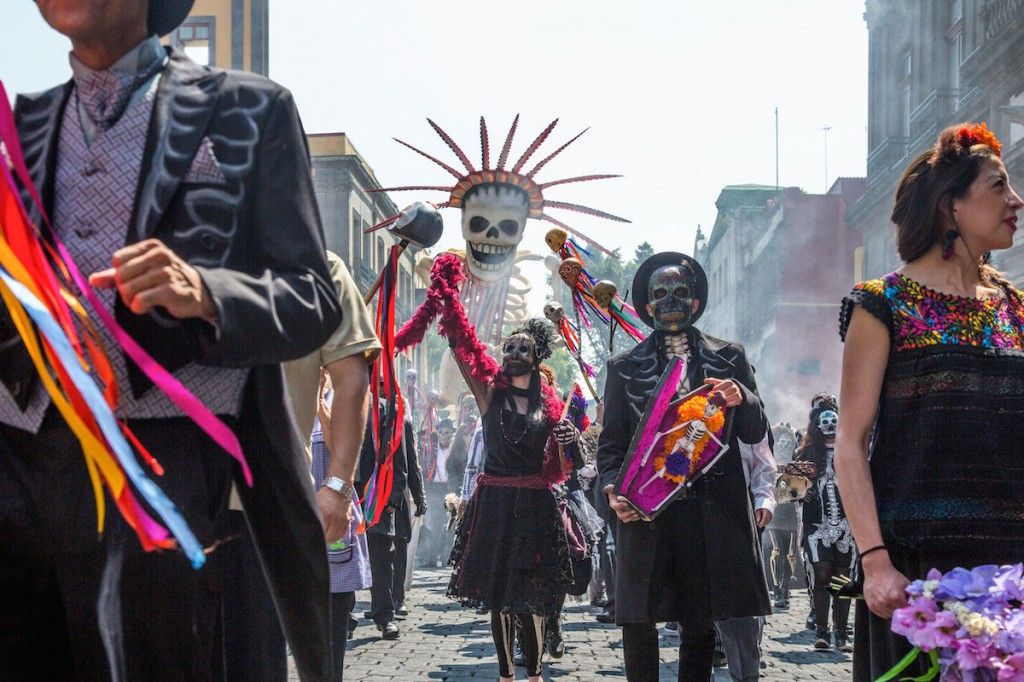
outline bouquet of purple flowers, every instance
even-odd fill
[[[984,565],[971,570],[956,568],[945,574],[933,569],[924,580],[914,581],[908,588],[909,604],[893,612],[892,631],[907,638],[915,647],[899,664],[876,682],[892,681],[924,652],[932,664],[924,675],[910,679],[919,682],[930,680],[969,682],[1024,682],[1024,564],[1006,566]]]

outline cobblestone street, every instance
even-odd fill
[[[362,620],[348,644],[345,679],[351,682],[397,680],[498,680],[497,664],[486,618],[447,599],[444,594],[449,572],[440,570],[419,570],[408,600],[411,615],[400,623],[401,637],[395,641],[382,641],[371,622]],[[851,675],[850,655],[829,651],[812,651],[812,633],[802,628],[808,604],[805,592],[793,591],[791,610],[769,617],[764,640],[766,666],[760,679],[772,682],[849,680]],[[625,678],[622,666],[621,638],[617,627],[597,623],[593,618],[594,609],[587,604],[569,603],[566,608],[563,629],[567,649],[563,658],[545,663],[545,680],[585,681]],[[662,680],[675,680],[678,639],[662,635],[661,640]],[[359,619],[368,606],[369,593],[359,593],[355,614]],[[730,678],[725,668],[716,670],[716,681],[727,682]],[[524,679],[524,670],[520,667],[518,680]]]

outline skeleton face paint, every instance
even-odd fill
[[[562,279],[570,289],[574,289],[582,272],[582,264],[577,258],[568,258],[563,260],[559,268],[559,273]]]
[[[408,384],[416,384],[418,379],[418,372],[414,369],[408,369],[405,374],[405,379]]]
[[[545,317],[558,327],[565,316],[564,307],[556,301],[548,301],[543,308],[543,313]]]
[[[693,316],[693,307],[695,287],[695,278],[689,268],[684,265],[671,265],[656,270],[649,281],[648,290],[650,314],[654,318],[655,328],[662,331],[677,332],[689,326]]]
[[[545,236],[545,240],[552,252],[557,253],[561,250],[568,238],[568,232],[561,228],[556,227],[548,231]]]
[[[601,280],[596,283],[593,290],[595,299],[601,307],[607,309],[617,294],[617,286],[612,282],[608,280]]]
[[[495,281],[507,277],[514,262],[517,246],[521,242],[525,225],[528,217],[529,203],[527,196],[517,188],[501,185],[481,185],[463,202],[462,223],[463,236],[467,244],[467,263],[470,271],[478,280]]]
[[[825,410],[819,414],[817,426],[824,436],[833,436],[837,433],[838,419],[838,415],[835,411],[829,410]]]
[[[533,370],[536,356],[536,345],[534,339],[529,334],[513,334],[505,343],[503,347],[503,367],[505,374],[511,377],[528,375]]]

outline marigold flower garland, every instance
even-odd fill
[[[720,409],[708,419],[704,417],[709,398],[704,395],[696,395],[682,403],[677,409],[677,424],[686,424],[695,420],[704,422],[708,430],[694,445],[693,451],[689,456],[684,450],[674,451],[676,444],[686,438],[687,428],[681,428],[667,435],[661,451],[655,455],[653,465],[663,478],[679,485],[693,473],[708,442],[711,434],[718,433],[724,426],[726,414]]]

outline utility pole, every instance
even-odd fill
[[[828,133],[832,128],[832,126],[823,126],[824,136],[824,159],[825,181],[825,187],[824,191],[827,192],[829,188],[828,159],[828,150],[827,137]]]
[[[779,177],[779,118],[778,107],[776,106],[774,111],[775,117],[775,186],[777,192],[780,186]]]

